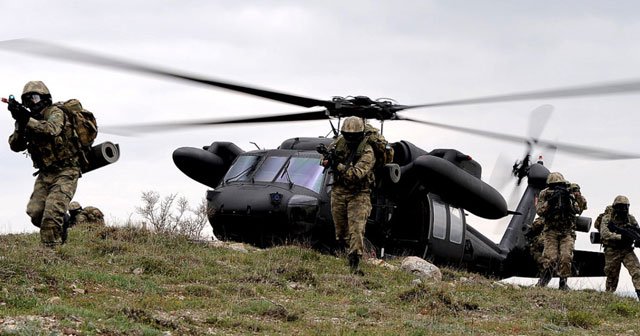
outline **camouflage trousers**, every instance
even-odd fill
[[[574,233],[562,230],[545,230],[543,234],[544,238],[544,248],[541,260],[544,269],[555,269],[558,276],[561,277],[571,277],[571,262],[572,264],[575,237]]]
[[[40,171],[34,185],[34,189],[29,200],[26,211],[34,225],[40,228],[40,234],[41,242],[46,245],[56,245],[62,242],[61,234],[64,216],[67,211],[68,206],[75,193],[80,173],[80,168],[61,168],[63,169],[52,171]]]
[[[348,254],[354,253],[360,256],[363,254],[364,236],[366,223],[372,208],[369,190],[353,192],[339,186],[334,186],[331,193],[331,210],[335,228],[336,239],[345,241],[349,247]]]
[[[633,285],[636,290],[640,290],[640,263],[637,256],[634,252],[633,248],[623,248],[605,247],[604,256],[605,254],[605,265],[604,270],[606,277],[606,291],[612,292],[616,290],[618,284],[620,271],[623,264],[627,269],[632,278]]]
[[[544,269],[543,259],[544,243],[544,234],[540,232],[540,235],[533,238],[529,243],[529,251],[533,259],[536,263],[540,274]]]

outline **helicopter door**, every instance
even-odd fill
[[[432,257],[441,260],[457,263],[462,260],[464,252],[465,218],[463,210],[449,205],[441,201],[438,196],[430,194],[428,197],[430,209],[430,220],[428,242],[424,254],[425,258]]]

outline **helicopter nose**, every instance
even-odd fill
[[[226,186],[222,189],[208,191],[207,196],[210,218],[215,234],[225,239],[230,239],[249,243],[261,246],[267,246],[278,240],[284,240],[311,231],[318,213],[319,201],[316,197],[298,194],[270,186],[242,185],[244,186]]]

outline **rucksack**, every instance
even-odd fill
[[[392,162],[393,161],[394,151],[392,147],[388,143],[384,137],[379,131],[379,130],[367,123],[365,123],[365,137],[366,141],[373,149],[376,160],[375,168],[381,167]]]
[[[93,113],[83,108],[78,99],[71,99],[63,102],[58,102],[54,104],[64,112],[67,120],[72,126],[73,132],[72,139],[67,139],[72,141],[77,147],[79,154],[80,167],[85,168],[88,166],[91,147],[98,133],[98,128],[96,120]]]
[[[606,214],[607,215],[611,214],[612,210],[612,206],[607,206],[604,213],[599,214],[597,218],[594,223],[595,230],[596,229],[599,233],[603,218]]]

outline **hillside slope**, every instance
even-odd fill
[[[554,289],[524,288],[496,283],[493,279],[451,269],[443,269],[443,282],[418,284],[412,275],[369,264],[364,265],[365,276],[351,276],[343,258],[320,254],[304,247],[295,246],[249,251],[192,242],[183,237],[155,235],[140,229],[108,227],[99,228],[77,227],[70,231],[69,243],[54,251],[40,247],[38,234],[0,235],[0,333],[22,335],[178,335],[187,334],[238,335],[243,334],[348,335],[352,334],[381,335],[534,335],[552,334],[635,335],[640,333],[640,304],[632,299],[595,291],[560,292]],[[399,264],[400,260],[391,260],[391,264]]]

